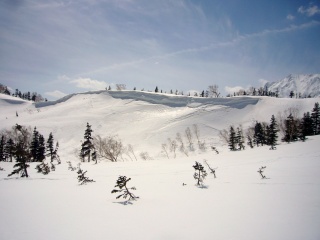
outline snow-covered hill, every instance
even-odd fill
[[[36,104],[1,94],[0,104],[1,108],[1,128],[10,128],[17,123],[26,126],[37,127],[38,131],[47,137],[51,131],[60,144],[62,153],[69,157],[79,145],[83,137],[86,123],[89,122],[95,134],[105,137],[109,135],[117,135],[127,144],[132,144],[139,152],[148,149],[155,155],[161,151],[161,144],[166,142],[168,138],[175,138],[177,132],[184,134],[185,129],[196,124],[200,130],[200,137],[211,145],[222,145],[218,136],[219,131],[227,128],[232,124],[237,125],[242,124],[245,128],[256,120],[269,122],[272,114],[276,115],[290,108],[296,108],[301,114],[312,109],[316,99],[278,99],[266,97],[205,98],[199,98],[130,91],[100,91],[69,95],[57,101]],[[15,117],[17,112],[20,117]]]
[[[0,129],[7,129],[16,124],[35,126],[46,138],[51,131],[60,144],[59,152],[63,164],[56,166],[56,171],[46,175],[36,173],[34,162],[30,164],[28,180],[6,176],[12,171],[14,163],[0,163],[4,171],[0,171],[1,202],[0,207],[0,227],[1,239],[12,240],[33,240],[38,239],[55,240],[116,239],[120,240],[131,239],[153,240],[172,239],[194,239],[281,240],[285,239],[296,240],[320,240],[319,222],[320,214],[320,178],[318,172],[320,165],[320,136],[311,137],[304,143],[300,142],[288,144],[281,143],[273,152],[267,146],[231,153],[218,137],[219,130],[227,128],[231,124],[242,124],[244,128],[256,120],[269,122],[271,115],[293,107],[301,116],[305,111],[310,111],[318,99],[293,99],[262,97],[243,97],[212,99],[193,98],[132,91],[114,92],[102,91],[71,95],[57,101],[37,104],[0,94]],[[132,144],[138,157],[140,151],[147,151],[154,160],[146,161],[132,161],[128,159],[115,163],[103,161],[96,165],[89,163],[82,163],[81,168],[88,171],[87,176],[96,182],[81,186],[77,185],[77,172],[68,170],[67,160],[76,166],[79,161],[73,150],[80,147],[87,121],[91,124],[95,134],[104,136],[117,134],[125,144]],[[161,152],[161,144],[181,133],[188,127],[192,128],[194,123],[199,127],[201,140],[217,147],[221,154],[217,154],[209,149],[205,152],[197,152],[188,156],[178,152],[175,159],[171,152],[168,160]],[[135,194],[141,198],[131,204],[126,205],[111,192],[119,175],[130,177],[129,187],[136,186]],[[204,165],[204,158],[216,171],[217,179],[211,174],[205,179],[203,188],[196,187],[193,166],[196,160]],[[257,170],[265,165],[266,180],[261,178]]]
[[[285,78],[277,82],[268,83],[263,87],[267,87],[269,91],[273,92],[277,92],[279,93],[279,97],[289,97],[291,91],[298,95],[296,96],[307,97],[319,97],[320,95],[320,74],[302,75],[292,75],[290,74]]]

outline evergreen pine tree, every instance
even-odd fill
[[[231,151],[235,151],[236,149],[236,134],[232,125],[231,127],[230,125],[229,136],[228,142],[229,148]]]
[[[43,136],[44,135],[39,134],[38,143],[38,145],[36,157],[37,162],[42,162],[45,158],[45,150],[46,152],[45,144],[45,140]]]
[[[6,144],[5,151],[5,155],[7,159],[7,161],[8,161],[12,162],[12,159],[14,155],[14,152],[15,148],[13,140],[10,137]]]
[[[204,168],[200,163],[196,162],[195,161],[195,165],[192,167],[194,168],[196,172],[194,174],[194,179],[198,180],[197,181],[197,185],[199,186],[202,185],[204,180],[207,175],[207,174]]]
[[[312,124],[314,135],[316,135],[320,134],[320,109],[318,101],[317,103],[315,103],[314,107],[311,114],[312,122]]]
[[[34,128],[33,135],[31,144],[30,149],[32,157],[32,161],[36,162],[37,160],[37,155],[39,144],[39,133],[36,128],[35,126]]]
[[[6,144],[5,137],[6,136],[2,135],[0,141],[0,161],[5,161],[6,157],[5,156],[5,146]]]
[[[27,144],[22,140],[24,139],[20,139],[18,143],[16,144],[15,149],[15,153],[16,163],[14,166],[15,169],[7,176],[11,176],[15,174],[20,174],[21,177],[28,177],[28,174],[27,169],[29,166],[27,163],[28,159],[32,156],[31,155],[27,147]]]
[[[156,85],[155,92],[156,93],[158,93],[158,87]]]
[[[97,159],[98,161],[97,157],[97,153],[95,149],[93,149],[93,151],[91,155],[92,159],[93,162],[94,160],[96,165],[97,163]]]
[[[301,120],[301,121],[299,125],[298,134],[298,138],[302,141],[304,142],[307,138],[306,137],[307,135],[306,130],[305,119],[304,116]]]
[[[238,146],[238,150],[244,150],[245,148],[244,143],[244,139],[243,132],[241,127],[239,127],[237,128],[236,139],[236,143]]]
[[[289,95],[291,99],[292,98],[294,97],[294,92],[292,91],[291,90]]]
[[[272,115],[268,133],[268,144],[270,145],[270,149],[274,150],[275,149],[277,148],[275,147],[277,143],[278,133],[277,135],[278,131],[278,128],[276,120],[274,116],[275,115]]]
[[[88,162],[90,162],[91,153],[92,147],[93,149],[93,144],[91,140],[94,139],[91,137],[91,133],[94,131],[91,128],[91,124],[90,126],[88,122],[87,124],[84,136],[84,142],[82,144],[81,153],[80,151],[80,156],[83,162],[85,161],[85,157],[89,158],[88,159]]]
[[[314,131],[313,130],[313,121],[309,112],[305,113],[302,119],[303,124],[305,129],[306,136],[309,136],[313,135]]]
[[[254,130],[254,141],[257,146],[261,145],[263,146],[265,142],[265,135],[263,127],[261,123],[259,122],[258,121],[255,125]]]
[[[270,126],[266,125],[265,128],[265,144],[267,145],[271,145],[270,140]]]
[[[298,137],[298,131],[297,120],[291,115],[293,114],[289,114],[289,115],[285,121],[285,135],[283,139],[284,141],[289,142],[296,141]]]
[[[49,135],[49,137],[47,141],[46,148],[47,152],[47,156],[51,157],[50,158],[50,161],[53,162],[53,156],[54,150],[53,143],[54,145],[54,140],[52,132]]]

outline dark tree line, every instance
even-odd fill
[[[276,149],[277,142],[278,136],[278,125],[273,114],[270,121],[270,124],[258,122],[258,121],[251,127],[247,130],[246,135],[247,145],[251,148],[267,145],[272,150]],[[236,132],[232,126],[231,126],[229,131],[228,140],[229,149],[232,151],[241,150],[245,149],[244,142],[245,144],[245,138],[241,126],[236,129]]]
[[[289,114],[289,115],[285,120],[285,134],[283,139],[282,140],[286,142],[291,142],[299,140],[305,141],[307,137],[307,136],[318,135],[320,134],[320,107],[318,102],[316,102],[312,110],[311,114],[308,112],[304,113],[302,118],[301,119],[297,118],[295,118],[293,114]]]
[[[243,150],[245,149],[244,144],[244,138],[242,128],[241,126],[237,127],[235,130],[233,126],[230,126],[229,132],[228,145],[230,150],[233,151],[239,150]]]
[[[267,86],[263,87],[257,88],[252,87],[247,90],[242,89],[237,92],[235,92],[234,91],[233,96],[262,96],[275,97],[279,97],[279,92],[278,90],[274,91],[270,91]],[[288,97],[293,98],[310,98],[312,97],[309,93],[308,97],[307,95],[303,96],[302,95],[301,93],[295,93],[294,91],[290,91]],[[231,97],[231,94],[228,94],[227,97]]]
[[[34,129],[32,134],[30,129],[20,125],[16,124],[11,131],[7,131],[2,133],[0,141],[0,161],[12,162],[14,158],[16,162],[13,172],[9,176],[15,174],[19,174],[23,177],[28,177],[27,168],[29,167],[28,162],[43,162],[48,157],[53,167],[53,161],[60,163],[58,152],[58,141],[54,147],[54,140],[51,132],[47,141],[46,141],[42,134],[38,132],[36,126]],[[38,170],[44,166],[40,166]]]
[[[8,86],[5,86],[1,84],[0,85],[0,93],[6,94],[7,95],[11,95],[11,93],[7,87]]]
[[[5,95],[10,95],[21,98],[22,99],[30,101],[38,102],[47,101],[47,99],[44,99],[39,93],[35,92],[30,92],[30,91],[22,93],[19,89],[15,89],[15,92],[11,93],[7,86],[0,84],[0,93],[7,94]]]
[[[294,116],[294,114],[290,113],[283,122],[283,137],[281,140],[285,142],[291,142],[299,140],[306,141],[307,136],[318,135],[320,134],[320,110],[319,103],[317,102],[311,112],[304,113],[302,118],[300,119]],[[266,145],[271,147],[269,148],[273,150],[276,149],[278,138],[279,126],[273,114],[270,121],[270,124],[260,122],[256,122],[253,127],[251,127],[247,130],[246,135],[247,145],[252,148]],[[244,149],[244,139],[241,126],[236,129],[232,126],[230,126],[227,136],[224,137],[228,143],[229,149],[232,151],[240,150]]]

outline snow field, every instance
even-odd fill
[[[87,176],[97,181],[83,186],[78,185],[76,172],[69,171],[66,163],[57,166],[57,170],[46,176],[36,173],[35,164],[31,164],[29,179],[6,178],[13,165],[9,163],[0,164],[6,171],[0,172],[2,194],[0,207],[1,213],[1,230],[3,239],[42,239],[44,235],[46,239],[129,239],[193,239],[197,237],[204,239],[257,239],[257,235],[261,239],[318,239],[320,235],[318,227],[320,194],[318,170],[320,165],[319,137],[315,137],[304,143],[285,144],[278,146],[278,150],[270,151],[267,146],[239,152],[227,152],[217,155],[211,152],[195,157],[165,160],[107,163],[103,162],[96,165],[89,163],[82,163],[81,168],[88,171]],[[141,198],[125,206],[122,199],[116,200],[116,195],[111,192],[119,175],[125,175],[132,178],[127,185],[137,187],[135,194]],[[196,187],[192,167],[195,160],[203,164],[202,157],[206,158],[212,167],[218,167],[216,180],[210,173],[205,181],[205,188]],[[268,179],[262,179],[256,171],[262,166],[267,166],[265,173]],[[182,187],[182,183],[188,184]]]
[[[166,239],[260,239],[320,240],[319,220],[320,216],[320,178],[318,172],[320,165],[320,136],[311,137],[304,143],[280,144],[274,152],[267,147],[262,147],[236,152],[230,152],[217,136],[218,131],[227,128],[230,124],[247,126],[256,120],[269,122],[271,115],[291,107],[297,107],[301,113],[311,110],[317,99],[288,99],[256,98],[240,109],[236,102],[232,103],[219,99],[219,104],[198,101],[183,107],[170,106],[170,101],[165,100],[166,104],[156,104],[145,101],[121,98],[121,92],[117,99],[105,92],[75,95],[57,103],[38,108],[28,102],[13,104],[16,98],[8,97],[11,102],[0,100],[1,128],[10,128],[17,123],[22,125],[36,127],[46,138],[51,131],[60,144],[59,154],[63,163],[57,166],[56,171],[46,175],[36,173],[35,164],[31,163],[29,179],[23,179],[6,176],[12,171],[13,163],[0,163],[5,170],[0,172],[1,203],[0,208],[0,225],[1,239],[11,240],[28,239]],[[88,171],[86,175],[96,181],[79,187],[76,172],[69,171],[66,161],[71,161],[75,167],[79,161],[74,154],[74,149],[80,147],[87,121],[92,125],[93,133],[103,136],[116,134],[127,144],[132,144],[138,159],[139,151],[148,151],[154,160],[142,161],[101,162],[97,165],[90,163],[82,163],[81,168]],[[198,124],[200,131],[201,139],[216,146],[221,154],[217,154],[209,149],[203,154],[191,154],[189,158],[178,152],[176,159],[168,159],[160,154],[161,144],[166,142],[168,137],[175,138],[177,132],[183,133],[186,127],[192,128],[192,124]],[[138,189],[133,192],[141,198],[126,205],[111,192],[119,175],[124,175],[133,179],[127,185]],[[204,158],[216,171],[216,180],[209,172],[202,189],[195,185],[193,164],[197,161],[203,164]],[[262,179],[257,171],[262,166],[266,166],[265,173],[267,179]],[[14,116],[17,110],[19,117]]]

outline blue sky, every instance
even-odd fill
[[[126,84],[127,89],[136,89],[154,90],[156,86],[164,91],[177,90],[186,92],[190,90],[204,90],[210,85],[217,84],[223,95],[239,87],[260,86],[263,81],[277,81],[291,74],[311,74],[320,72],[320,1],[268,0],[129,0],[0,0],[0,82],[14,89],[18,88],[22,91],[36,91],[49,99],[56,99],[66,94],[100,89],[117,84]]]

